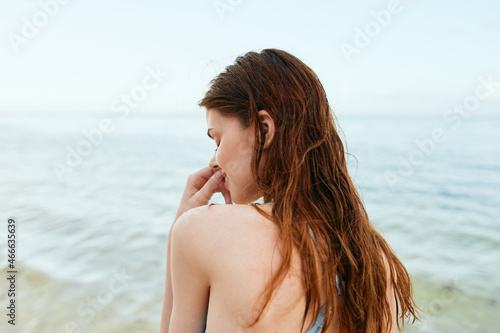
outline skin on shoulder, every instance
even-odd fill
[[[179,217],[173,229],[172,234],[173,239],[178,237],[179,243],[189,244],[190,251],[196,252],[196,256],[201,256],[200,262],[205,266],[214,268],[218,266],[223,256],[230,253],[242,252],[251,247],[255,254],[257,248],[277,237],[277,228],[273,223],[262,216],[252,207],[248,205],[203,205],[189,210]],[[270,208],[263,205],[265,210]]]
[[[207,205],[191,209],[180,216],[172,231],[172,270],[173,300],[172,321],[170,325],[171,331],[197,331],[203,328],[208,314],[207,310],[209,299],[211,307],[222,309],[227,313],[231,313],[232,318],[245,317],[247,312],[252,306],[261,289],[262,284],[269,278],[270,274],[263,274],[273,265],[273,252],[276,241],[277,230],[275,225],[257,212],[253,207],[246,205]],[[180,318],[190,318],[190,324]],[[176,297],[177,291],[181,297]]]

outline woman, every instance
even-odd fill
[[[161,322],[161,332],[306,332],[394,332],[406,318],[417,318],[417,308],[413,300],[409,274],[386,242],[370,222],[358,193],[348,173],[343,145],[338,135],[326,94],[316,74],[297,58],[282,50],[266,49],[259,53],[251,52],[239,57],[211,82],[211,87],[198,105],[205,107],[209,135],[216,143],[217,149],[209,165],[189,177],[168,241],[166,283]],[[206,205],[216,191],[224,196],[227,205]],[[255,203],[262,198],[265,204]]]

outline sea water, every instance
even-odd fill
[[[206,136],[206,124],[202,111],[181,115],[137,116],[121,119],[106,115],[0,115],[0,264],[3,276],[7,276],[7,220],[14,217],[17,227],[16,332],[158,332],[164,286],[167,236],[188,175],[208,165],[216,145]],[[500,145],[500,117],[474,115],[455,124],[435,116],[339,116],[339,124],[348,149],[348,165],[352,176],[360,191],[370,217],[404,263],[413,279],[417,304],[425,311],[420,324],[406,327],[407,332],[500,332]],[[2,277],[0,300],[0,331],[7,329],[7,281]],[[222,203],[222,196],[215,195],[213,201]]]

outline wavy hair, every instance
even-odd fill
[[[249,52],[236,58],[235,62],[212,80],[209,89],[197,105],[210,109],[215,109],[225,116],[238,118],[243,128],[254,127],[257,141],[252,159],[253,176],[264,195],[264,202],[274,201],[271,217],[255,204],[251,204],[263,215],[273,220],[280,232],[282,263],[263,291],[264,303],[250,327],[257,323],[272,297],[274,291],[289,271],[293,248],[297,247],[301,259],[306,301],[302,324],[303,329],[309,310],[315,319],[321,311],[321,280],[326,294],[325,317],[322,333],[338,318],[340,332],[382,332],[392,328],[391,310],[386,295],[388,273],[394,287],[397,324],[398,329],[404,328],[405,319],[418,320],[418,308],[415,303],[409,274],[388,244],[370,222],[359,194],[348,173],[343,143],[338,134],[333,114],[323,87],[314,71],[293,55],[278,49],[265,49],[260,52]],[[267,111],[275,122],[276,133],[262,160],[264,137],[258,113],[262,109]]]

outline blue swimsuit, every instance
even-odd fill
[[[314,326],[309,330],[305,333],[319,333],[321,330],[323,326],[324,320],[325,310],[325,306],[323,306],[318,317]]]
[[[319,333],[321,330],[323,326],[324,320],[325,310],[325,306],[323,306],[317,319],[314,326],[309,330],[305,333]],[[206,333],[206,329],[205,332]]]
[[[323,326],[324,320],[325,311],[325,307],[324,305],[321,309],[319,316],[318,316],[314,326],[305,333],[319,333],[321,330]],[[206,333],[206,329],[205,332]]]

